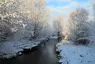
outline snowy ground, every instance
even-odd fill
[[[21,55],[23,50],[26,49],[32,49],[34,47],[39,45],[40,43],[41,42],[31,41],[22,40],[20,41],[10,41],[2,43],[0,43],[0,58],[10,58],[17,55]]]
[[[58,62],[62,64],[95,64],[95,44],[90,44],[87,46],[80,45],[76,45],[72,44],[72,42],[67,41],[63,41],[59,43],[56,45],[56,46],[57,49],[55,50],[60,52],[59,55],[60,57]]]

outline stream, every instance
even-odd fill
[[[55,50],[55,46],[58,42],[57,39],[52,39],[50,40],[44,44],[41,44],[39,48],[33,52],[25,53],[20,56],[15,57],[17,58],[8,59],[4,59],[0,60],[0,64],[57,64],[58,58],[57,60],[57,56]]]

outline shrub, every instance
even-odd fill
[[[78,45],[78,44],[87,45],[91,42],[90,41],[88,38],[80,38],[76,40],[75,44]]]

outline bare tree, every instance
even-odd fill
[[[63,30],[63,16],[62,15],[58,15],[56,16],[55,16],[53,21],[54,25],[54,27],[57,33],[60,32],[64,31]]]
[[[34,38],[35,39],[39,36],[41,31],[45,26],[48,22],[49,16],[49,12],[47,8],[46,7],[46,0],[7,0],[9,1],[5,0],[4,1],[4,3],[1,3],[0,12],[1,20],[4,20],[2,21],[6,23],[4,24],[8,24],[9,28],[11,29],[9,30],[15,31],[15,34],[13,35],[17,36],[15,37],[19,39],[20,36],[20,38],[29,37],[30,39]]]
[[[95,21],[95,0],[92,0],[93,4],[93,15]]]
[[[62,15],[58,15],[54,17],[54,19],[53,23],[54,23],[55,34],[57,34],[59,42],[61,39],[62,41],[63,33],[62,35],[63,29],[63,16]]]
[[[69,22],[68,29],[69,27],[68,32],[69,36],[68,34],[69,38],[67,39],[72,39],[74,41],[78,40],[79,38],[83,38],[88,36],[88,32],[87,23],[86,23],[88,20],[88,11],[86,9],[82,8],[78,8],[77,10],[76,8],[76,11],[71,13],[69,17],[69,21],[68,19]]]
[[[32,28],[28,29],[32,32],[30,40],[31,39],[33,39],[31,38],[35,39],[39,36],[40,32],[43,28],[47,22],[49,17],[49,13],[47,9],[46,8],[46,1],[44,0],[36,0],[38,1],[34,0],[30,1],[32,0],[28,0],[30,4],[31,1],[31,8],[30,5],[27,5],[26,8],[28,8],[27,11],[29,13],[25,13],[27,14],[29,19],[31,20],[29,21],[27,21],[27,26],[25,26],[29,28],[30,27]],[[28,2],[27,1],[27,3],[28,3]],[[26,5],[26,4],[25,3],[25,5]]]
[[[21,10],[19,7],[19,5],[20,7],[19,2],[13,1],[9,1],[7,2],[8,1],[5,2],[0,4],[1,8],[0,6],[0,30],[2,37],[0,37],[2,41],[2,38],[6,39],[8,35],[9,36],[10,36],[15,33],[20,29],[23,28],[23,22],[19,22],[25,18],[25,16],[21,13],[20,9]],[[5,27],[6,27],[6,28],[5,29]],[[4,35],[5,35],[5,36],[4,37]],[[6,35],[7,35],[7,36],[6,37]]]

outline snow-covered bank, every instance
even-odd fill
[[[75,45],[68,41],[63,41],[59,43],[56,45],[56,51],[59,52],[60,52],[58,56],[60,57],[58,62],[62,64],[95,64],[95,45],[93,44],[91,44],[87,46],[79,45]]]
[[[49,38],[53,39],[57,39],[59,37],[55,36],[52,36]]]
[[[19,41],[10,41],[2,43],[0,43],[0,58],[8,58],[15,57],[17,55],[21,55],[23,53],[21,52],[25,50],[23,49],[32,49],[32,48],[37,46],[41,43],[37,41],[29,41],[25,40],[21,40]]]

